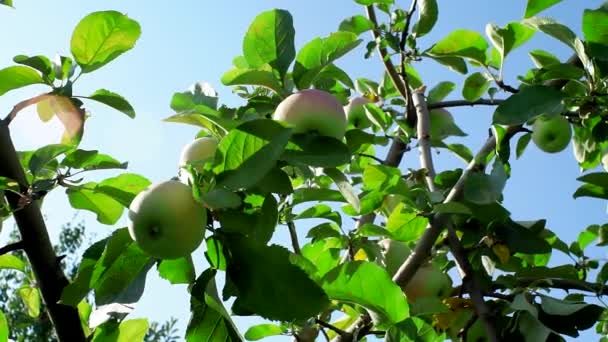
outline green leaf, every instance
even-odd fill
[[[443,81],[434,86],[428,93],[427,100],[428,104],[436,103],[441,101],[447,97],[456,87],[455,83],[448,81]]]
[[[608,30],[608,7],[603,6],[598,9],[594,10],[586,9],[584,10],[582,27],[586,43],[594,43],[608,45],[608,35],[605,34]]]
[[[528,0],[527,5],[525,11],[524,18],[528,18],[533,16],[550,7],[562,1],[560,0]]]
[[[356,34],[351,32],[340,31],[332,33],[329,37],[323,38],[316,38],[308,43],[298,52],[295,65],[293,71],[293,79],[298,89],[304,89],[309,88],[324,68],[356,47],[363,41],[358,39]]]
[[[488,45],[482,35],[474,31],[460,29],[454,31],[447,36],[432,47],[429,52],[432,55],[442,57],[460,57],[472,59],[472,60],[484,65],[486,64],[486,52]]]
[[[41,72],[43,76],[47,78],[47,80],[52,82],[55,77],[53,67],[51,61],[47,57],[42,55],[34,56],[18,55],[13,58],[13,61],[16,63],[31,67]]]
[[[419,216],[417,213],[404,209],[404,204],[399,204],[388,217],[386,228],[392,235],[395,240],[406,242],[415,241],[419,239],[427,227],[429,222],[427,218],[423,216]]]
[[[574,198],[585,197],[590,197],[604,199],[608,199],[608,173],[600,172],[602,173],[590,173],[580,177],[576,180],[586,183],[577,189],[573,196]]]
[[[160,261],[157,266],[157,269],[161,278],[168,280],[172,284],[190,284],[194,282],[195,278],[195,270],[193,261],[191,256],[181,258],[177,259],[169,259]]]
[[[531,133],[527,133],[523,135],[519,137],[519,139],[516,146],[516,159],[520,158],[523,153],[525,149],[528,145],[531,139]]]
[[[76,209],[82,209],[90,211],[97,215],[96,216],[97,220],[101,223],[109,225],[114,225],[122,215],[124,208],[122,204],[113,198],[103,193],[96,192],[95,189],[98,184],[91,182],[80,186],[67,188],[66,191],[71,206]]]
[[[13,1],[11,0],[0,0],[0,4],[3,5],[11,7],[13,7]],[[1,338],[0,341],[2,341]]]
[[[285,248],[275,245],[268,247],[250,243],[244,238],[232,238],[228,245],[231,255],[228,265],[227,274],[238,290],[238,299],[244,307],[265,318],[275,320],[293,320],[306,319],[318,314],[330,304],[323,290],[306,275],[303,270],[289,262],[289,253]]]
[[[113,60],[125,52],[133,48],[141,33],[140,24],[117,11],[100,11],[89,14],[78,23],[73,32],[71,40],[71,50],[72,54],[84,73],[88,73],[100,68]]]
[[[11,269],[20,271],[25,273],[26,271],[26,265],[24,261],[18,257],[10,254],[3,254],[5,255],[0,255],[0,269]]]
[[[340,192],[336,190],[319,188],[299,188],[294,191],[292,203],[295,207],[295,205],[307,202],[345,202],[344,198]]]
[[[373,23],[369,19],[362,15],[356,15],[343,20],[338,27],[340,31],[352,32],[358,35],[370,30],[373,28]]]
[[[52,144],[40,148],[35,151],[31,158],[29,162],[29,169],[32,174],[36,175],[50,162],[56,158],[60,155],[65,153],[73,149],[73,147],[68,145],[56,144]]]
[[[575,33],[571,29],[564,25],[559,23],[551,18],[544,18],[535,17],[524,20],[523,23],[537,30],[539,30],[561,41],[570,47],[574,48],[574,42],[577,38]]]
[[[534,63],[536,67],[541,68],[561,63],[559,59],[555,55],[543,50],[537,49],[529,52],[529,55]]]
[[[430,55],[425,53],[425,57],[426,56],[447,67],[452,70],[461,74],[467,74],[468,70],[465,60],[463,58],[450,56],[436,56]]]
[[[110,238],[106,238],[92,244],[84,253],[78,268],[78,272],[75,279],[65,287],[62,293],[60,301],[63,304],[73,306],[75,307],[87,294],[90,290],[90,282],[97,262],[103,253],[107,242]]]
[[[293,136],[285,151],[281,157],[281,159],[292,165],[300,165],[300,164],[317,167],[336,167],[347,164],[351,160],[351,155],[347,146],[339,140],[332,137],[306,134],[299,134]]]
[[[465,181],[464,190],[464,196],[466,200],[478,204],[489,204],[500,200],[504,188],[508,177],[504,166],[500,160],[496,159],[491,175],[489,175],[482,173],[474,173],[470,174]]]
[[[19,295],[23,302],[23,303],[27,309],[28,316],[35,318],[39,316],[40,314],[41,299],[39,289],[28,285],[24,285],[17,290],[18,295]]]
[[[254,69],[262,66],[268,64],[279,73],[281,81],[286,73],[295,56],[295,50],[294,41],[295,31],[291,14],[287,10],[274,9],[259,14],[252,22],[244,38],[243,45],[243,50],[244,56],[249,66]]]
[[[0,70],[0,96],[12,90],[31,85],[36,84],[45,83],[38,72],[31,68],[23,66],[12,66]]]
[[[274,324],[259,324],[249,328],[245,333],[244,337],[249,341],[256,341],[262,339],[266,337],[281,335],[287,333],[287,329],[282,326]]]
[[[150,181],[141,175],[129,173],[125,173],[114,177],[106,179],[96,185],[95,191],[109,196],[120,203],[126,208],[130,207],[131,202],[137,194],[151,185]]]
[[[107,322],[96,329],[93,337],[92,342],[143,342],[149,327],[148,319],[132,319],[123,321],[119,324],[112,320]]]
[[[335,268],[325,275],[322,280],[322,287],[331,299],[333,300],[360,305],[380,315],[382,319],[394,324],[406,319],[409,315],[409,309],[404,295],[401,289],[392,280],[387,271],[377,264],[370,262],[347,262]],[[371,279],[375,281],[368,281]]]
[[[482,97],[489,87],[491,83],[491,80],[487,78],[482,72],[477,72],[470,75],[465,81],[464,86],[462,92],[464,98],[468,101],[472,102],[477,100]]]
[[[125,98],[118,94],[109,91],[104,89],[99,89],[86,98],[94,100],[107,105],[123,113],[132,118],[136,117],[135,116],[135,112],[133,108]]]
[[[198,342],[202,341],[207,342],[241,342],[242,339],[230,317],[223,306],[218,294],[214,277],[215,277],[216,271],[209,269],[201,274],[192,288],[192,294],[190,307],[192,314],[186,330],[186,342]]]
[[[240,210],[226,210],[219,213],[219,220],[222,227],[223,231],[230,233],[237,233],[247,237],[252,241],[261,245],[266,245],[271,238],[278,222],[278,204],[275,198],[270,194],[265,197],[261,206],[247,212]]]
[[[559,91],[549,87],[541,86],[524,87],[517,93],[511,96],[498,106],[494,113],[493,120],[493,124],[511,125],[524,124],[529,120],[539,115],[544,114],[549,116],[560,114],[564,109],[564,105],[562,102],[564,95]]]
[[[418,2],[419,18],[413,29],[413,34],[417,37],[421,37],[425,35],[431,31],[435,24],[438,18],[438,6],[436,0],[422,0]]]
[[[275,121],[264,119],[249,121],[237,127],[221,140],[216,153],[220,155],[220,163],[213,169],[218,175],[218,185],[232,189],[248,188],[253,186],[259,181],[272,169],[283,152],[291,135],[291,129],[285,128]]]
[[[0,342],[8,342],[9,333],[9,329],[8,322],[6,318],[6,317],[2,311],[0,311]]]
[[[280,95],[285,94],[280,81],[276,76],[269,65],[263,65],[256,69],[242,69],[236,68],[227,72],[222,76],[221,81],[225,85],[229,86],[242,85],[254,85],[266,87]]]
[[[201,195],[201,199],[205,205],[209,208],[213,210],[222,209],[235,208],[239,207],[242,203],[241,197],[237,194],[231,191],[221,188],[216,188]]]
[[[513,22],[506,25],[504,28],[500,28],[493,24],[488,24],[486,27],[486,33],[495,47],[498,51],[500,55],[500,68],[502,68],[502,64],[507,55],[513,50],[526,42],[534,35],[535,31],[532,29],[518,22]]]
[[[354,207],[357,212],[359,212],[361,208],[360,207],[359,199],[356,193],[349,180],[342,172],[335,168],[325,168],[324,173],[332,179],[340,192],[347,201],[350,204]]]
[[[108,155],[102,154],[95,150],[87,150],[77,149],[66,154],[65,158],[61,161],[60,165],[74,169],[92,170],[115,169],[126,169],[129,163],[122,163]]]

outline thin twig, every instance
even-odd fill
[[[321,326],[334,331],[335,332],[340,335],[348,334],[347,332],[328,323],[324,321],[317,319],[315,319],[315,323],[316,323]]]
[[[22,240],[12,243],[9,244],[1,248],[0,249],[0,255],[3,255],[13,251],[20,250],[24,249],[25,245],[23,241]]]
[[[417,0],[413,0],[409,9],[407,13],[408,13],[406,19],[403,31],[402,32],[400,40],[400,48],[402,55],[405,50],[405,46],[406,44],[407,38],[409,35],[409,29],[411,22],[411,18],[412,18],[417,6]]]
[[[427,106],[429,110],[441,108],[455,107],[464,106],[487,105],[491,106],[500,105],[505,100],[501,99],[480,99],[475,101],[459,100],[446,101],[433,103],[428,104]]]
[[[294,251],[295,254],[301,255],[301,250],[300,245],[298,240],[297,231],[295,225],[292,221],[288,221],[287,224],[289,230],[291,241]]]
[[[383,165],[385,161],[375,156],[369,154],[363,153],[358,153],[359,156],[369,158],[374,160],[380,164]]]

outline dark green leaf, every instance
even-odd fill
[[[465,81],[464,86],[462,92],[464,98],[468,101],[472,102],[477,100],[482,97],[489,87],[491,82],[482,72],[477,72],[470,75]]]
[[[417,37],[421,37],[430,32],[434,26],[438,18],[438,6],[436,0],[422,0],[417,3],[419,12],[419,16],[418,21],[415,25],[413,29],[413,34]]]
[[[105,238],[96,242],[86,249],[79,265],[78,272],[75,279],[73,279],[71,283],[65,287],[62,293],[60,301],[61,303],[75,307],[87,294],[90,290],[90,282],[97,262],[100,258],[105,249],[105,247],[109,238]]]
[[[298,267],[289,262],[289,253],[285,248],[275,245],[268,247],[249,243],[245,238],[235,238],[230,240],[229,247],[231,255],[227,271],[228,275],[237,288],[239,293],[238,298],[246,308],[267,319],[282,320],[306,319],[317,314],[326,308],[329,304],[327,296],[321,288],[315,283]]]
[[[447,67],[452,70],[461,74],[467,74],[468,70],[465,60],[463,58],[450,56],[440,56],[426,55],[429,57],[439,63]]]
[[[71,40],[71,52],[84,73],[91,72],[102,67],[133,47],[141,34],[141,29],[139,24],[122,13],[115,11],[100,11],[89,14],[79,22],[73,32]]]
[[[101,154],[96,150],[86,150],[78,149],[66,154],[65,158],[62,161],[60,165],[74,169],[92,170],[113,169],[126,169],[128,164],[126,163],[121,163],[110,156],[109,155]]]
[[[531,133],[527,133],[519,137],[516,147],[516,158],[520,158],[531,139]]]
[[[524,124],[529,120],[539,115],[544,114],[549,116],[559,114],[564,110],[564,105],[562,102],[564,95],[559,91],[549,87],[541,86],[524,87],[517,93],[511,96],[498,106],[494,114],[493,119],[493,124],[511,125]]]
[[[104,89],[99,89],[89,96],[87,98],[100,102],[109,106],[123,113],[132,118],[136,117],[135,116],[135,112],[133,108],[125,98],[118,94],[109,91]]]
[[[574,198],[583,197],[591,197],[603,199],[608,199],[608,173],[600,172],[602,173],[590,173],[580,177],[576,180],[587,183],[577,189],[573,196]]]
[[[452,82],[448,81],[443,81],[434,86],[428,93],[427,101],[429,104],[439,102],[443,100],[446,97],[456,88],[456,84]]]
[[[561,63],[559,59],[554,55],[548,52],[543,50],[537,49],[538,50],[533,50],[529,52],[529,54],[536,67],[543,68],[552,65]]]
[[[222,139],[218,147],[221,162],[217,164],[214,170],[218,174],[218,183],[222,186],[233,189],[248,188],[253,186],[259,181],[272,169],[283,152],[291,135],[292,131],[271,120],[261,119],[247,122],[239,126]]]
[[[285,150],[281,158],[290,164],[294,165],[298,165],[302,164],[310,166],[321,167],[337,167],[346,164],[350,161],[351,155],[347,146],[339,140],[331,137],[316,135],[301,134],[293,136],[290,143]]]
[[[42,55],[34,56],[18,55],[13,58],[13,61],[16,63],[28,66],[37,70],[41,72],[43,76],[45,76],[48,80],[52,82],[55,77],[53,67],[51,61],[47,57]]]
[[[73,149],[73,147],[68,145],[56,144],[52,144],[40,148],[35,151],[31,158],[29,162],[29,170],[33,175],[37,175],[44,167],[46,165],[60,155],[65,153]]]
[[[595,10],[585,9],[583,16],[583,22],[582,27],[586,43],[595,43],[607,45],[608,43],[608,35],[606,35],[608,28],[608,7],[603,6]]]
[[[342,172],[335,168],[325,168],[324,173],[328,176],[334,181],[340,192],[347,201],[350,204],[354,207],[357,212],[360,211],[360,206],[359,199],[355,191],[350,182]]]
[[[233,69],[227,72],[222,76],[221,81],[224,85],[230,86],[241,85],[254,85],[266,87],[281,95],[285,94],[280,81],[276,76],[269,65],[263,65],[256,69]]]

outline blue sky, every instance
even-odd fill
[[[82,17],[93,11],[111,9],[123,12],[140,22],[143,32],[136,48],[99,70],[81,78],[74,89],[76,94],[87,95],[99,88],[105,88],[121,94],[131,101],[138,115],[134,120],[101,105],[91,104],[87,106],[93,116],[87,122],[82,148],[96,149],[130,163],[129,171],[142,174],[154,182],[164,180],[176,175],[179,150],[196,135],[196,128],[175,124],[162,123],[161,119],[170,115],[169,100],[174,92],[183,90],[195,81],[207,81],[219,91],[221,104],[238,105],[238,99],[219,83],[222,74],[230,68],[232,59],[241,53],[242,37],[255,15],[271,8],[288,9],[294,17],[297,48],[317,36],[325,36],[336,29],[343,18],[362,13],[363,8],[350,0],[182,1],[142,1],[92,0],[84,2],[68,0],[34,2],[15,0],[17,9],[0,8],[0,21],[3,31],[0,41],[0,68],[12,65],[12,56],[19,54],[68,54],[72,29]],[[579,231],[591,224],[601,224],[606,222],[606,205],[603,201],[584,199],[573,200],[571,195],[579,185],[574,179],[581,174],[570,149],[555,155],[544,154],[531,145],[522,158],[512,163],[513,173],[504,195],[506,206],[518,220],[548,219],[548,226],[568,242],[575,240]],[[501,25],[521,19],[525,6],[524,0],[439,0],[440,16],[436,28],[418,44],[426,47],[458,27],[483,32],[488,21]],[[147,290],[133,315],[163,321],[172,316],[179,318],[179,328],[185,328],[189,312],[188,298],[184,286],[174,286],[150,273]],[[15,120],[12,129],[17,148],[24,150],[58,142],[61,132],[59,123],[41,124],[32,110],[26,110]],[[516,85],[515,76],[533,66],[526,53],[532,49],[543,48],[565,59],[571,54],[567,47],[538,33],[530,42],[512,53],[506,61],[506,82]],[[473,150],[479,148],[487,135],[493,108],[462,108],[452,111],[459,125],[470,136],[453,141],[467,144]],[[543,14],[555,18],[580,33],[582,9],[599,7],[601,0],[566,0]],[[70,221],[76,212],[70,208],[63,190],[58,190],[48,196],[43,209],[53,238],[61,224]],[[378,59],[363,60],[363,50],[359,48],[338,63],[353,77],[381,78],[382,70]],[[440,81],[449,80],[460,84],[465,78],[431,62],[424,62],[415,66],[429,88]],[[8,112],[13,104],[44,90],[33,86],[0,97],[0,111]],[[116,227],[102,226],[87,212],[77,213],[77,219],[84,219],[90,232],[99,238],[126,224],[125,217]],[[444,151],[435,160],[438,171],[463,166],[462,162]],[[418,168],[418,158],[416,150],[406,156],[401,168]],[[206,267],[201,250],[195,253],[199,272]],[[277,242],[286,243],[285,227],[278,227]],[[92,180],[112,176],[116,173],[101,172],[90,176]],[[238,318],[239,327],[244,331],[252,321]],[[594,249],[594,257],[605,258],[603,250]],[[554,263],[563,263],[569,260],[556,255]],[[449,99],[460,99],[460,88]],[[3,241],[9,233],[6,228],[0,237]],[[396,1],[404,7],[409,6],[409,1]],[[307,227],[299,227],[303,237]]]

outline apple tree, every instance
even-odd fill
[[[242,53],[220,80],[242,99],[239,107],[224,105],[211,85],[201,81],[169,98],[173,114],[164,121],[194,126],[198,131],[183,151],[175,174],[156,184],[127,170],[127,164],[99,151],[78,148],[88,115],[87,102],[100,102],[133,119],[136,111],[124,97],[103,87],[91,94],[79,94],[77,82],[134,47],[142,29],[136,20],[114,10],[87,14],[73,30],[70,56],[19,55],[0,72],[0,96],[18,88],[36,84],[48,85],[48,92],[17,102],[0,123],[0,216],[15,218],[20,238],[0,249],[0,268],[21,270],[14,251],[26,253],[29,273],[20,294],[28,311],[43,305],[59,341],[143,341],[150,324],[144,319],[128,319],[133,305],[141,297],[147,272],[155,272],[174,284],[188,284],[191,316],[183,338],[188,341],[243,341],[280,335],[300,341],[327,340],[441,341],[564,340],[594,326],[600,339],[608,339],[608,312],[603,300],[608,273],[605,261],[586,252],[591,245],[606,246],[608,229],[604,223],[581,228],[577,241],[565,242],[540,217],[526,222],[511,215],[502,197],[512,173],[512,163],[533,144],[546,153],[561,152],[570,145],[583,175],[573,197],[608,198],[608,125],[608,4],[582,12],[582,37],[555,19],[540,16],[560,0],[527,0],[524,16],[502,26],[488,24],[484,33],[456,28],[434,43],[422,39],[434,29],[440,12],[437,0],[413,0],[407,9],[390,0],[355,0],[363,11],[336,24],[338,30],[296,48],[294,19],[288,11],[274,8],[254,16],[242,42]],[[72,208],[92,212],[100,223],[113,227],[126,212],[130,227],[115,228],[110,236],[90,244],[82,255],[76,274],[69,278],[51,241],[40,208],[47,193],[64,190]],[[41,121],[57,117],[66,129],[60,142],[30,151],[19,151],[11,141],[10,122],[27,106],[35,106]],[[465,135],[450,108],[488,106],[494,109],[486,140],[477,151],[448,139]],[[360,63],[381,63],[385,71],[376,79],[353,79],[336,62],[362,45],[366,52]],[[427,85],[416,66],[429,60],[461,75],[461,85],[448,81]],[[505,61],[514,49],[528,49],[533,68],[507,79]],[[558,40],[572,56],[565,60],[528,42],[537,33]],[[464,161],[462,167],[439,171],[436,151],[456,155]],[[257,316],[268,322],[240,330],[233,321],[233,316]],[[117,169],[115,176],[98,182],[85,180],[95,170]],[[203,248],[207,269],[196,273],[191,252]],[[0,341],[7,341],[12,322],[0,315]],[[291,243],[278,244],[272,239],[286,229]],[[560,252],[572,262],[557,265],[550,257]],[[403,158],[418,159],[418,168],[402,168]]]

